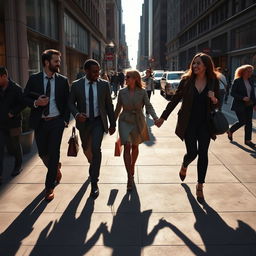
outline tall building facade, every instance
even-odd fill
[[[99,61],[104,69],[105,61],[105,49],[109,42],[107,36],[107,27],[106,23],[107,17],[107,0],[7,0],[9,1],[0,0],[0,64],[7,67],[12,78],[18,82],[24,87],[30,74],[37,72],[42,69],[41,58],[41,54],[45,49],[54,48],[60,50],[62,54],[61,73],[68,76],[70,81],[74,80],[79,69],[87,58],[93,58]]]
[[[213,58],[215,65],[223,68],[227,68],[230,72],[233,75],[236,68],[240,65],[248,63],[256,66],[256,42],[255,38],[256,32],[256,0],[246,0],[242,1],[238,0],[190,0],[190,4],[188,5],[186,0],[180,0],[180,31],[178,35],[179,45],[179,69],[186,69],[195,53],[201,51],[210,54]]]
[[[167,51],[166,53],[167,31],[167,0],[153,0],[153,20],[152,24],[153,32],[153,38],[152,42],[153,50],[151,60],[153,69],[163,70],[166,69],[167,65]]]
[[[142,6],[142,14],[140,18],[140,30],[138,44],[138,52],[137,67],[135,67],[139,70],[144,70],[148,68],[150,64],[150,59],[151,55],[149,46],[150,44],[149,40],[151,40],[149,30],[149,19],[153,19],[152,18],[150,10],[150,5],[151,1],[149,0],[144,0],[144,2]]]

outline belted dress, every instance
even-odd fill
[[[135,89],[134,94],[131,94],[127,86],[119,91],[118,98],[115,110],[115,114],[116,120],[119,115],[118,125],[121,142],[122,146],[128,142],[134,145],[137,145],[145,141],[150,140],[149,135],[148,128],[143,111],[143,107],[145,106],[147,112],[151,115],[154,120],[158,119],[154,109],[148,98],[146,90],[139,87]]]

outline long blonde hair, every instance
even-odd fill
[[[254,70],[254,67],[252,65],[246,64],[244,65],[243,65],[237,68],[235,72],[234,79],[240,78],[244,76],[243,75],[246,70],[246,69],[250,68],[250,69]]]
[[[128,76],[132,77],[135,81],[135,83],[136,87],[143,88],[144,88],[144,83],[142,82],[140,73],[136,70],[130,70],[126,71],[126,76]]]

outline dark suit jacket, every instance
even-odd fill
[[[181,107],[178,113],[178,119],[176,128],[175,132],[179,138],[180,136],[181,140],[183,140],[185,135],[186,130],[189,123],[191,110],[192,108],[194,94],[193,91],[194,82],[183,79],[182,79],[175,94],[172,99],[168,104],[166,108],[163,112],[161,116],[161,118],[165,119],[166,120],[170,114],[174,109],[180,101],[182,98],[182,102]],[[212,81],[208,82],[208,85],[209,89],[213,90],[215,94],[215,97],[219,99],[219,83],[217,79]],[[210,114],[216,107],[217,109],[219,104],[213,105],[209,97],[208,104],[208,117],[209,127],[211,127],[210,122]],[[217,137],[210,131],[211,132],[211,136],[213,139]]]
[[[30,76],[24,91],[24,100],[27,105],[31,108],[30,123],[31,128],[36,129],[40,121],[44,107],[40,107],[34,108],[34,101],[41,95],[45,94],[44,91],[43,72],[39,72]],[[69,123],[70,114],[68,106],[69,86],[67,78],[57,73],[55,75],[55,96],[56,104],[62,118],[64,118],[65,122]]]
[[[246,107],[245,103],[243,100],[243,98],[248,96],[245,84],[243,78],[239,78],[234,80],[231,92],[231,95],[234,97],[233,102],[231,108],[231,110],[238,111],[243,111]],[[251,87],[251,93],[250,98],[252,101],[254,106],[255,104],[256,106],[256,101],[254,88],[252,80],[249,80]]]
[[[108,125],[107,116],[110,123],[110,127],[115,127],[116,125],[114,114],[113,106],[108,82],[102,79],[98,79],[97,84],[97,90],[99,109],[101,119],[103,123],[105,132],[108,133]],[[85,79],[84,77],[78,80],[77,80],[72,83],[70,96],[69,101],[69,106],[70,110],[74,117],[75,117],[77,113],[82,113],[80,112],[86,113],[86,107],[85,84]],[[76,122],[76,128],[83,132],[86,128],[86,120],[84,123]]]
[[[22,88],[17,84],[13,81],[9,79],[9,83],[8,86],[3,93],[0,94],[0,128],[10,129],[11,128],[17,128],[21,127],[21,111],[24,109],[25,105],[23,101],[22,94]],[[13,114],[14,116],[13,118],[9,118],[8,115],[9,112]]]

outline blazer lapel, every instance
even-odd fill
[[[40,92],[40,96],[41,95],[45,94],[44,87],[44,74],[45,73],[41,72],[40,77],[40,84],[39,82],[40,86],[40,89],[39,87]]]
[[[98,101],[99,109],[101,109],[101,104],[102,106],[101,101],[102,103],[101,89],[100,82],[101,81],[97,80],[97,97]]]

